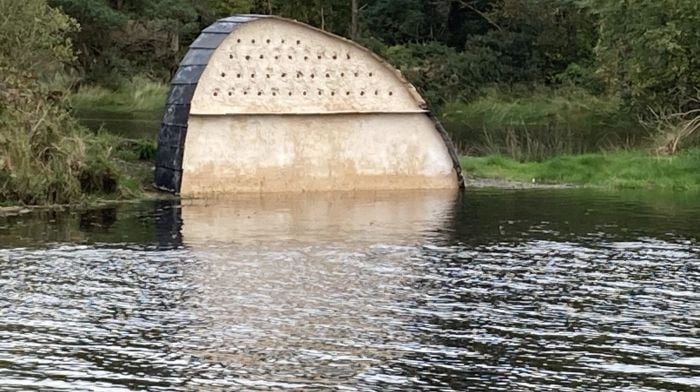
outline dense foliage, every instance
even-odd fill
[[[189,0],[49,0],[50,4],[60,9],[78,21],[80,28],[73,37],[78,54],[80,72],[87,82],[107,84],[117,86],[129,78],[132,74],[148,74],[152,77],[165,79],[178,63],[181,49],[188,42],[183,42],[195,36],[199,29],[198,13],[193,3]]]
[[[438,111],[466,151],[504,153],[520,159],[539,159],[562,152],[585,152],[611,145],[639,145],[657,125],[669,151],[676,152],[682,141],[700,133],[698,90],[700,79],[700,1],[694,0],[360,0],[354,13],[348,0],[0,0],[0,199],[32,203],[69,201],[86,192],[115,192],[120,178],[112,160],[109,145],[85,134],[71,117],[64,97],[79,84],[103,101],[111,100],[109,89],[121,88],[120,101],[143,96],[136,89],[147,88],[149,101],[157,103],[163,87],[148,88],[144,80],[166,83],[189,43],[203,27],[222,17],[240,13],[275,14],[299,20],[343,36],[351,36],[353,13],[359,17],[358,40],[396,65]],[[642,128],[634,118],[652,126]]]
[[[644,114],[661,107],[688,108],[700,77],[700,2],[688,0],[360,0],[359,5],[360,41],[394,62],[436,107],[457,100],[472,100],[482,88],[497,85],[508,88],[522,85],[579,86],[595,94],[606,93],[623,98],[630,108]],[[118,85],[136,73],[166,80],[176,65],[185,46],[199,30],[218,18],[239,13],[272,13],[296,19],[348,37],[351,30],[351,1],[344,0],[48,0],[80,23],[80,30],[74,37],[82,72],[87,81]]]
[[[69,114],[65,104],[66,86],[64,82],[65,65],[74,60],[71,43],[65,35],[77,29],[76,23],[60,11],[49,7],[44,0],[0,0],[0,62],[0,202],[11,201],[31,204],[75,202],[87,193],[117,192],[119,172],[111,164],[109,147],[83,131]]]
[[[693,100],[700,86],[700,2],[696,0],[591,0],[587,3],[599,21],[600,38],[595,49],[600,73],[605,79],[611,93],[623,95],[628,102],[638,110],[667,106],[683,110],[699,106]]]

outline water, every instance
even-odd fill
[[[214,201],[156,202],[60,212],[39,212],[0,218],[0,390],[440,390],[566,391],[595,390],[700,390],[700,196],[560,190],[496,191],[470,190],[465,196],[430,192],[248,197]]]
[[[82,109],[74,114],[81,124],[95,131],[102,129],[126,138],[139,139],[146,138],[156,140],[163,115],[163,111],[146,112],[138,111],[127,113],[95,109]]]

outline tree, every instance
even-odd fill
[[[283,0],[255,0],[253,11],[257,13],[268,14],[272,14],[297,20],[343,36],[351,36],[352,5],[350,0],[299,0],[295,1]]]
[[[8,201],[32,203],[47,201],[63,202],[79,193],[76,179],[81,167],[81,142],[70,135],[73,125],[62,102],[62,86],[50,84],[54,75],[63,72],[64,65],[72,61],[74,57],[67,34],[77,29],[77,24],[61,12],[49,7],[44,0],[27,0],[20,2],[13,0],[0,0],[0,85],[0,201]],[[64,187],[65,182],[73,183],[73,187]]]
[[[362,13],[362,18],[371,36],[375,37],[389,45],[396,45],[408,43],[425,42],[437,40],[443,42],[446,29],[446,25],[449,9],[449,1],[441,0],[433,2],[422,0],[374,0],[368,2]]]
[[[156,77],[167,79],[171,69],[175,67],[180,57],[181,43],[195,36],[199,29],[198,15],[194,5],[190,0],[54,0],[50,0],[50,4],[59,8],[79,22],[80,30],[73,37],[79,52],[79,63],[88,80],[118,84],[122,82],[121,76],[136,73],[149,73]]]
[[[250,13],[253,8],[254,3],[253,0],[195,0],[194,5],[196,10],[203,18],[204,24],[209,24],[220,18],[222,18],[238,14],[245,14]]]
[[[482,35],[476,35],[468,39],[465,50],[469,51],[479,47],[488,47],[499,55],[499,66],[502,82],[511,83],[529,82],[552,83],[557,75],[563,72],[571,65],[576,63],[587,66],[591,63],[593,50],[596,40],[595,20],[587,10],[570,0],[501,0],[494,5],[492,10],[483,15],[493,27]]]
[[[693,106],[700,80],[700,3],[696,0],[589,0],[585,2],[599,17],[599,39],[595,51],[599,72],[605,79],[611,93],[623,96],[630,106],[640,112],[649,112],[648,108],[659,110],[668,109],[685,111]]]

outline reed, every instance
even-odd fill
[[[634,117],[625,113],[621,108],[621,100],[612,97],[596,96],[580,90],[549,90],[540,88],[533,91],[523,92],[488,90],[481,96],[471,102],[454,102],[446,105],[442,112],[442,120],[463,152],[473,155],[501,154],[520,161],[541,160],[561,154],[577,154],[602,151],[606,149],[637,146],[648,139],[649,133]]]

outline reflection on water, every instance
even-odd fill
[[[695,390],[700,388],[700,204],[694,196],[654,199],[641,195],[607,194],[581,190],[556,191],[473,191],[466,195],[426,192],[244,196],[229,200],[169,202],[0,218],[0,385],[1,390],[126,390],[299,389],[392,390]]]
[[[146,112],[117,112],[105,110],[88,110],[84,109],[79,111],[75,114],[81,124],[93,130],[104,129],[112,133],[125,137],[135,139],[144,138],[155,139],[159,131],[161,120],[163,115],[162,111]]]
[[[253,195],[244,195],[225,199],[184,201],[182,206],[183,236],[185,244],[196,246],[222,242],[239,246],[243,244],[258,245],[269,243],[284,251],[290,244],[321,245],[327,246],[335,244],[357,249],[368,244],[384,241],[394,244],[405,243],[412,244],[427,233],[445,226],[451,216],[458,194],[453,190],[424,192],[365,192],[343,193],[312,193],[301,195],[270,194],[265,196]]]

